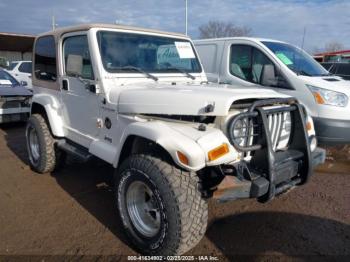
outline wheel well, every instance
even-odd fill
[[[41,105],[37,103],[32,103],[31,112],[31,114],[40,114],[46,118],[47,118],[47,115],[44,107]]]
[[[171,156],[163,147],[156,143],[155,142],[143,137],[132,135],[130,135],[126,140],[121,151],[118,163],[118,166],[129,156],[133,154],[149,154],[158,156],[162,158],[163,160],[168,162],[172,164],[175,164]]]
[[[42,115],[46,122],[48,126],[52,136],[53,134],[53,133],[51,129],[50,123],[45,109],[43,105],[34,102],[33,104],[32,102],[31,110],[31,114],[38,114]]]

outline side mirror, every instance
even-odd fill
[[[66,70],[67,75],[76,76],[81,76],[82,71],[83,67],[83,58],[82,56],[70,54],[69,56],[68,54]]]
[[[29,85],[28,84],[26,81],[22,81],[21,80],[20,85],[24,87]]]
[[[264,86],[275,86],[278,84],[278,80],[275,73],[275,69],[274,65],[267,64],[263,66],[262,73],[261,84]]]

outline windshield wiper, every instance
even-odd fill
[[[114,67],[108,68],[112,70],[117,70],[124,71],[131,70],[136,71],[143,74],[147,76],[147,78],[153,79],[154,81],[158,81],[158,77],[155,76],[145,71],[138,67],[130,66],[124,66],[120,67]]]
[[[293,71],[295,71],[297,75],[311,76],[311,75],[302,70],[298,70],[296,69]]]
[[[196,77],[184,70],[179,68],[173,67],[167,67],[166,70],[174,70],[182,73],[186,75],[187,77],[192,79],[193,80],[197,79],[196,78]]]

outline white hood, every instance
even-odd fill
[[[278,98],[289,97],[271,90],[260,88],[238,87],[230,85],[222,85],[212,84],[198,85],[190,84],[174,85],[158,83],[156,84],[144,84],[140,87],[133,85],[124,86],[125,89],[117,91],[112,89],[109,95],[110,101],[118,106],[118,113],[137,114],[137,113],[148,114],[165,114],[169,115],[173,114],[180,115],[209,115],[222,116],[227,115],[232,103],[238,100],[247,99],[257,99]],[[214,110],[209,113],[205,113],[205,107],[210,104],[214,105]]]
[[[350,81],[342,79],[341,77],[335,76],[317,76],[313,77],[307,76],[298,76],[306,83],[313,86],[343,93],[350,95]]]

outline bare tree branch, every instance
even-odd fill
[[[210,38],[234,37],[235,36],[250,36],[252,31],[251,28],[243,26],[237,26],[234,24],[230,22],[224,22],[215,20],[211,20],[213,21],[210,21],[206,24],[201,25],[199,28],[200,36],[199,36],[201,39]]]
[[[327,43],[325,46],[325,52],[333,52],[338,51],[344,49],[344,48],[343,44],[340,43],[336,41],[334,41]]]

